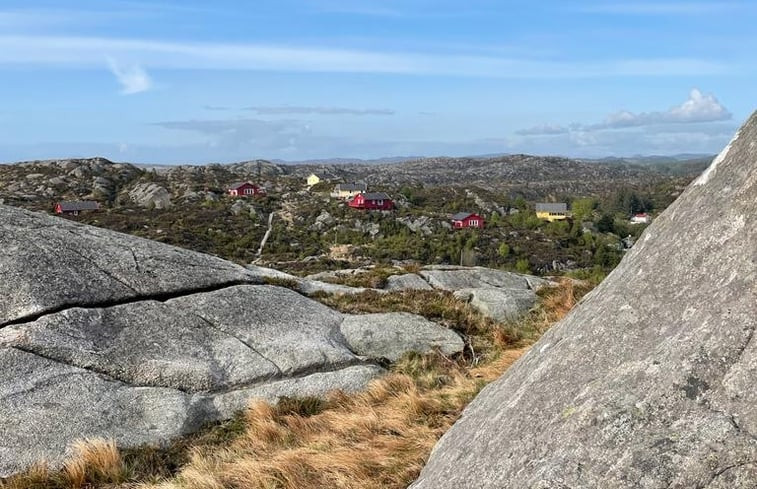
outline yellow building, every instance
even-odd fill
[[[320,176],[313,173],[314,174],[310,174],[307,178],[307,186],[311,187],[321,182],[323,180]]]
[[[567,219],[569,216],[566,203],[536,203],[536,215],[539,219],[543,219],[550,222]]]

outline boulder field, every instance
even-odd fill
[[[496,381],[485,388],[438,443],[413,489],[506,488],[558,489],[601,488],[687,488],[716,489],[757,487],[757,200],[757,116],[756,112],[705,172],[689,186],[679,199],[657,218],[609,277],[534,345],[528,353]]]

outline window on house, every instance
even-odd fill
[[[245,194],[249,195],[253,193],[253,189],[251,188],[246,188],[244,191]]]

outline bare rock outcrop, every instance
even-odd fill
[[[354,341],[347,341],[341,328],[347,317],[291,289],[262,283],[271,273],[247,269],[218,258],[37,213],[0,205],[0,368],[0,477],[15,473],[43,459],[59,467],[77,439],[99,437],[115,439],[120,446],[163,443],[193,431],[208,422],[228,418],[255,398],[274,402],[282,396],[322,396],[332,390],[357,391],[385,371]],[[364,336],[367,329],[397,332],[384,345],[394,359],[409,351],[424,351],[462,341],[451,331],[412,315],[379,317],[349,315],[349,323]],[[443,345],[429,336],[430,330],[447,339]]]
[[[498,380],[484,389],[435,448],[413,489],[483,488],[754,488],[757,478],[757,274],[757,112],[711,165],[648,229],[611,275]]]

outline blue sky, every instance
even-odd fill
[[[92,0],[0,0],[0,161],[101,155],[115,160],[148,163],[196,163],[237,161],[258,158],[295,160],[337,157],[371,158],[401,155],[468,155],[498,153],[550,154],[581,157],[717,152],[754,108],[757,96],[757,1],[677,1],[313,0],[200,1]]]

